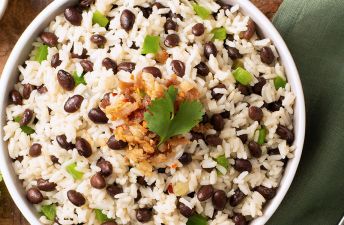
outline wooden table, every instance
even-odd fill
[[[14,45],[22,33],[29,24],[42,9],[49,4],[53,0],[10,0],[7,10],[3,18],[0,22],[0,73],[1,73],[8,57]],[[2,193],[0,199],[0,225],[30,225],[21,214],[8,194],[5,185],[2,183],[0,187]],[[283,0],[251,0],[255,5],[264,12],[267,16],[271,18],[281,4]]]

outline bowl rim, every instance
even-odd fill
[[[5,12],[8,2],[8,0],[1,0],[0,3],[0,21]]]
[[[244,14],[249,16],[253,19],[265,36],[271,39],[279,53],[283,65],[286,71],[286,75],[296,97],[294,117],[295,140],[294,145],[296,146],[294,158],[289,161],[281,180],[276,196],[265,206],[263,215],[253,220],[250,225],[261,225],[266,223],[279,206],[287,192],[294,178],[301,157],[305,134],[306,117],[304,96],[300,78],[294,61],[286,45],[281,36],[276,29],[260,10],[253,5],[249,0],[223,0],[226,2],[239,5]],[[0,168],[6,185],[10,194],[17,206],[30,224],[40,224],[38,216],[33,206],[28,203],[24,195],[23,189],[18,179],[14,174],[14,170],[9,159],[7,145],[3,140],[4,133],[3,128],[6,123],[5,118],[5,109],[7,105],[8,87],[8,83],[10,83],[12,76],[16,77],[18,74],[18,65],[28,56],[21,50],[30,45],[36,36],[51,20],[46,22],[47,18],[52,18],[58,14],[63,6],[71,4],[77,0],[60,0],[54,1],[43,10],[31,23],[26,29],[17,42],[6,63],[0,81],[0,104],[2,104],[0,110],[2,118],[0,120]]]

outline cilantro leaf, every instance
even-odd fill
[[[183,101],[180,105],[178,110],[176,113],[174,107],[178,91],[175,87],[171,86],[165,92],[164,97],[153,100],[151,104],[148,107],[148,112],[144,113],[144,118],[147,122],[148,129],[153,132],[159,135],[160,139],[159,146],[168,139],[174,136],[183,134],[188,132],[201,121],[202,117],[204,113],[202,109],[202,104],[198,101]]]
[[[54,204],[50,204],[52,205],[43,205],[41,208],[41,212],[48,220],[53,221],[54,221],[54,220],[56,216],[56,205]]]
[[[87,84],[84,78],[84,75],[86,74],[81,74],[81,76],[78,75],[76,71],[75,71],[72,76],[73,76],[74,82],[75,80],[75,85],[78,86],[79,84],[83,84],[85,85]]]
[[[101,223],[106,222],[112,220],[108,218],[107,215],[103,214],[101,209],[96,209],[94,210],[96,215],[96,219]]]

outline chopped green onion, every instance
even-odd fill
[[[186,225],[206,225],[208,224],[207,220],[204,216],[197,214],[192,215],[194,216],[189,217],[187,222]]]
[[[67,166],[66,167],[67,172],[72,175],[72,176],[75,180],[79,180],[83,178],[83,175],[84,173],[77,170],[76,168],[77,164],[75,163],[73,163]]]
[[[234,70],[240,67],[243,68],[244,68],[244,65],[242,61],[240,60],[234,60],[232,67]]]
[[[98,24],[102,27],[106,27],[108,24],[109,23],[109,19],[100,12],[99,11],[95,11],[93,14],[92,21],[93,24]]]
[[[103,211],[99,209],[95,209],[96,219],[101,223],[108,221],[110,221],[110,220],[106,215],[101,212]]]
[[[279,88],[285,88],[287,82],[280,76],[278,76],[274,78],[274,84],[277,91]]]
[[[216,40],[220,40],[222,41],[226,39],[227,37],[226,29],[223,27],[219,27],[221,28],[215,28],[210,32],[213,33],[214,37],[213,35],[213,40],[218,39]]]
[[[219,175],[224,174],[222,175],[226,174],[227,170],[229,166],[228,160],[227,159],[225,155],[220,155],[222,156],[218,156],[215,160],[217,162],[218,166],[219,166],[223,167],[221,169],[217,168],[217,171]]]
[[[160,48],[160,38],[159,36],[155,36],[147,35],[144,40],[143,47],[141,53],[144,54],[154,53],[154,54],[158,52]]]
[[[48,53],[48,46],[43,44],[41,44],[38,48],[36,53],[35,56],[35,61],[38,61],[40,63],[45,60],[47,59]]]
[[[51,221],[55,221],[54,220],[56,216],[56,205],[54,204],[50,204],[52,205],[44,205],[41,207],[41,211],[44,216],[49,220]]]
[[[258,144],[263,145],[265,143],[265,139],[266,137],[267,131],[265,127],[261,127],[263,128],[259,129],[258,141],[257,142]]]
[[[241,67],[238,67],[234,72],[233,70],[233,75],[236,80],[237,81],[243,85],[247,86],[248,85],[250,84],[253,79],[251,74],[247,71]]]
[[[24,126],[22,126],[20,127],[22,131],[28,135],[30,135],[36,132],[35,131],[33,128],[32,128],[26,125]],[[19,122],[21,121],[22,117],[21,116],[18,116],[14,117],[14,122],[20,123]]]
[[[198,4],[194,3],[195,4],[192,4],[194,10],[196,14],[204,20],[208,19],[210,17],[211,13],[211,11],[204,7]]]
[[[76,71],[74,72],[73,73],[73,78],[76,86],[80,85],[78,84],[82,84],[86,85],[87,84],[84,78],[84,74],[81,74],[81,76],[78,75]]]

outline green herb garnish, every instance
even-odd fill
[[[83,178],[84,173],[77,170],[76,168],[77,164],[75,163],[73,163],[67,166],[66,167],[67,172],[72,175],[72,176],[75,180],[79,180]]]
[[[214,36],[213,35],[213,40],[218,39],[216,40],[220,40],[222,41],[226,39],[227,37],[226,29],[223,27],[219,27],[221,28],[214,28],[211,32]]]
[[[108,25],[109,21],[109,19],[100,12],[99,11],[95,11],[93,14],[92,21],[93,24],[99,24],[99,26],[104,27],[106,27]]]
[[[40,63],[45,60],[47,59],[48,53],[48,46],[43,44],[41,44],[38,48],[35,54],[35,61],[38,61]]]
[[[228,161],[225,155],[220,155],[222,156],[218,156],[215,160],[217,163],[218,164],[223,167],[227,169],[228,169],[229,165]]]
[[[198,4],[194,3],[195,4],[192,4],[194,10],[196,14],[204,20],[208,19],[210,17],[211,13],[212,12],[208,9]]]
[[[86,74],[82,74],[79,76],[76,71],[72,73],[74,74],[72,75],[76,86],[80,85],[78,84],[82,84],[86,85],[87,84],[84,78],[84,75]]]
[[[143,54],[147,54],[151,53],[155,54],[159,51],[160,47],[160,38],[159,36],[155,36],[147,35],[144,40],[144,41],[141,53]]]
[[[237,81],[241,84],[246,86],[250,84],[252,82],[253,78],[251,74],[247,71],[241,67],[238,67],[237,69],[233,71],[233,75],[236,81]]]
[[[32,135],[31,134],[35,133],[35,130],[32,128],[26,125],[22,126],[20,126],[21,130],[28,135]],[[20,123],[19,122],[21,121],[22,117],[21,116],[18,116],[14,117],[14,122]]]
[[[168,139],[174,136],[184,134],[188,132],[201,121],[202,117],[204,114],[202,104],[198,101],[184,101],[179,105],[179,109],[176,113],[174,108],[177,95],[178,91],[174,86],[170,86],[168,90],[164,92],[164,97],[153,100],[151,104],[148,107],[148,111],[144,115],[144,119],[147,121],[149,130],[156,133],[160,138],[159,146]]]
[[[279,88],[285,88],[287,81],[286,83],[286,79],[285,81],[281,76],[278,76],[274,78],[274,84],[277,91]]]
[[[265,127],[261,127],[263,128],[259,129],[258,141],[256,142],[260,145],[263,145],[265,143],[265,139],[266,137],[267,131]]]
[[[41,212],[48,220],[53,221],[54,221],[54,220],[56,216],[56,205],[54,204],[50,204],[52,205],[43,205],[41,208]]]
[[[206,217],[203,216],[198,214],[194,214],[193,216],[189,217],[187,222],[186,225],[207,225],[208,223]]]
[[[106,222],[111,220],[103,213],[102,214],[102,210],[98,209],[95,209],[96,219],[101,223]]]

